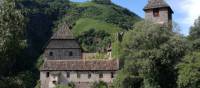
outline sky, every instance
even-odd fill
[[[194,23],[195,19],[197,19],[200,14],[200,0],[165,0],[171,7],[172,8],[174,12],[173,17],[174,22],[178,24],[178,26],[180,29],[180,31],[179,32],[184,35],[188,35],[189,34],[189,30],[190,28]],[[147,4],[148,0],[112,0],[112,2],[125,8],[126,8],[135,13],[141,17],[144,18],[144,13],[143,9],[146,4]],[[70,1],[79,2],[84,2],[89,0],[72,0]]]

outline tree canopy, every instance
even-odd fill
[[[176,71],[175,66],[178,61],[184,56],[186,51],[187,51],[188,45],[185,38],[172,32],[166,28],[163,28],[162,26],[154,24],[143,22],[136,24],[134,29],[126,33],[123,39],[122,45],[123,49],[122,57],[121,58],[125,63],[124,62],[124,67],[122,69],[119,73],[114,85],[118,86],[115,88],[176,88]],[[129,83],[126,82],[129,82],[125,80],[133,81]]]

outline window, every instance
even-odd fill
[[[103,74],[101,72],[99,75],[99,78],[103,78]]]
[[[70,72],[67,72],[67,78],[70,78]]]
[[[53,56],[53,52],[49,52],[49,56]]]
[[[69,56],[73,56],[73,52],[71,50],[69,53]]]
[[[46,74],[47,79],[48,78],[50,74],[49,73],[48,71]]]
[[[53,84],[57,84],[56,83],[55,79],[54,81],[52,81]]]
[[[81,74],[79,73],[77,73],[77,78],[80,78],[81,76]]]
[[[153,15],[154,17],[158,17],[159,15],[159,9],[153,9]]]
[[[89,80],[91,77],[91,73],[89,73],[88,76]]]
[[[111,72],[111,78],[114,78],[114,72]]]

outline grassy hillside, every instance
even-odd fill
[[[123,30],[123,29],[113,24],[104,22],[103,21],[87,18],[80,18],[77,22],[76,20],[76,24],[73,28],[73,32],[75,36],[77,36],[82,35],[80,34],[86,31],[89,31],[90,29],[103,30],[109,33],[116,33]]]
[[[95,52],[104,50],[102,48],[103,45],[97,46],[100,42],[104,42],[106,41],[108,42],[102,44],[108,44],[103,48],[109,47],[110,43],[112,43],[116,41],[116,34],[120,32],[126,31],[132,29],[134,24],[140,20],[141,20],[141,18],[135,14],[126,9],[121,7],[114,4],[99,4],[92,2],[86,2],[84,3],[71,3],[71,8],[68,9],[67,14],[67,15],[63,17],[60,21],[60,23],[63,23],[63,21],[72,26],[72,30],[76,38],[84,37],[84,39],[88,39],[89,37],[93,37],[93,39],[91,40],[99,39],[99,41],[94,41],[88,44],[87,41],[83,41],[79,39],[78,39],[80,43],[84,49],[89,46],[99,48],[99,49],[85,50],[85,51],[90,52]],[[97,31],[92,33],[96,34],[100,34],[99,33],[95,33],[97,32],[108,33],[110,36],[110,41],[107,40],[109,39],[104,40],[104,37],[100,36],[95,36],[87,31],[93,30]],[[84,34],[86,33],[90,33],[91,34]],[[92,51],[95,50],[97,51]]]
[[[77,3],[71,2],[67,0],[14,0],[18,9],[22,11],[23,14],[26,19],[25,25],[26,27],[26,31],[25,36],[26,34],[27,47],[23,50],[21,56],[16,60],[11,73],[10,71],[8,76],[2,77],[5,79],[0,79],[0,85],[4,84],[9,88],[15,87],[16,88],[34,88],[36,82],[39,78],[39,72],[38,68],[42,63],[42,58],[40,58],[44,50],[44,48],[47,42],[53,34],[55,28],[56,30],[59,24],[67,23],[71,27],[74,34],[83,49],[87,52],[100,52],[104,53],[108,47],[112,44],[116,47],[112,50],[119,51],[118,44],[116,41],[117,39],[115,34],[119,32],[126,31],[132,29],[134,24],[141,19],[140,17],[126,9],[116,5],[112,4],[98,4],[93,2]],[[13,81],[15,80],[20,82]],[[10,83],[12,84],[5,84]]]

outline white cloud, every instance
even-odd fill
[[[186,24],[191,26],[191,24],[192,26],[196,18],[197,19],[200,15],[200,0],[169,0],[169,3],[174,5],[174,9],[185,15],[182,19],[182,23]]]

